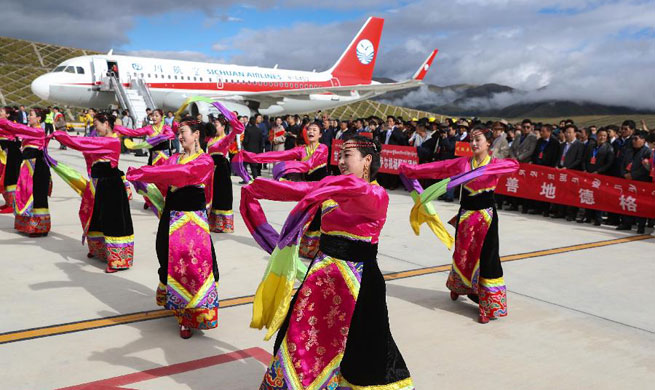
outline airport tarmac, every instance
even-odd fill
[[[407,222],[412,202],[407,192],[391,191],[388,219],[380,239],[378,261],[387,278],[387,297],[392,331],[418,389],[502,388],[507,389],[653,389],[655,381],[655,306],[650,301],[655,270],[655,237],[615,231],[611,226],[595,227],[500,210],[500,248],[508,291],[509,316],[485,325],[477,324],[477,306],[463,297],[452,303],[445,285],[451,254],[426,227],[417,238]],[[2,269],[1,305],[5,308],[0,321],[0,389],[132,389],[149,390],[190,389],[258,389],[274,343],[263,341],[264,331],[250,329],[251,299],[266,267],[267,255],[251,238],[238,212],[240,187],[233,177],[235,200],[235,234],[213,234],[219,264],[221,305],[218,329],[195,333],[189,341],[179,338],[176,320],[154,304],[158,265],[154,248],[157,220],[137,194],[131,203],[135,232],[135,257],[133,269],[105,275],[103,262],[87,258],[78,218],[79,196],[54,174],[54,188],[50,203],[52,230],[46,238],[28,238],[14,232],[12,215],[0,215],[0,265]],[[280,228],[293,204],[262,202],[271,224]],[[51,150],[54,157],[84,172],[82,155],[72,150]],[[448,220],[457,210],[457,204],[434,203],[443,220]],[[122,155],[121,169],[146,164],[146,158]]]

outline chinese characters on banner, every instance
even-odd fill
[[[624,179],[569,170],[560,170],[553,168],[521,163],[519,170],[514,175],[501,177],[496,189],[497,194],[501,194],[578,207],[650,218],[655,218],[655,184],[643,182],[629,181]]]
[[[418,155],[415,147],[388,145],[383,145],[381,152],[381,166],[378,172],[394,174],[398,174],[398,167],[403,163],[411,165],[415,165],[418,164]],[[340,151],[343,141],[339,140],[335,140],[332,144],[332,149],[330,159],[330,165],[337,165]]]
[[[471,157],[473,156],[473,152],[472,150],[469,142],[465,142],[457,141],[456,143],[454,155],[460,157]]]

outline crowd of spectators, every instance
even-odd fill
[[[529,118],[517,123],[510,123],[504,120],[482,121],[478,119],[450,118],[438,122],[435,118],[370,117],[351,120],[338,120],[321,113],[316,117],[290,115],[285,117],[269,118],[258,116],[249,122],[253,134],[258,128],[262,134],[260,145],[249,145],[249,151],[258,152],[280,148],[283,143],[286,150],[304,143],[303,130],[312,120],[318,122],[322,130],[321,142],[331,148],[333,140],[345,140],[354,135],[363,133],[378,140],[383,145],[415,146],[420,163],[456,158],[455,149],[458,142],[467,142],[471,128],[488,128],[493,132],[492,153],[495,158],[513,158],[525,163],[611,176],[645,182],[653,182],[655,178],[655,168],[653,162],[655,151],[655,130],[649,130],[643,120],[638,128],[633,120],[625,120],[619,125],[577,127],[573,120],[563,120],[558,123],[534,123]],[[636,226],[638,233],[644,233],[646,225],[653,228],[653,221],[631,216],[609,214],[594,210],[583,210],[573,207],[498,195],[497,208],[529,214],[537,214],[556,219],[560,218],[579,223],[607,224],[616,226],[616,230],[629,230]],[[380,173],[378,182],[386,188],[395,190],[399,185],[398,176]],[[457,198],[457,191],[453,189],[441,198],[450,203]]]
[[[644,182],[653,182],[655,178],[653,163],[655,151],[655,130],[649,130],[643,120],[638,128],[633,120],[625,120],[619,125],[577,127],[573,120],[563,120],[558,123],[536,123],[528,119],[513,124],[503,120],[485,121],[475,118],[445,118],[440,121],[433,117],[409,118],[389,116],[382,118],[374,116],[347,120],[332,118],[327,114],[319,112],[315,117],[295,115],[280,117],[269,117],[258,114],[238,117],[246,127],[234,150],[244,149],[253,153],[286,150],[306,144],[305,131],[308,124],[315,122],[320,126],[322,134],[319,141],[331,149],[333,140],[345,140],[355,135],[363,135],[375,138],[383,145],[407,146],[416,148],[419,164],[456,158],[455,149],[458,142],[467,142],[472,128],[487,128],[493,132],[492,155],[497,158],[514,158],[520,162],[562,169],[574,170]],[[644,233],[646,226],[653,227],[653,221],[642,218],[601,212],[519,198],[497,195],[497,208],[584,223],[615,225],[617,230],[629,230],[636,226],[638,233]],[[65,119],[58,107],[47,107],[43,130],[47,133],[67,127]],[[116,119],[115,123],[131,128],[152,124],[152,110],[148,109],[143,123],[136,124],[127,110],[110,112]],[[97,111],[91,108],[80,113],[78,120],[84,127],[84,135],[94,136],[93,118]],[[400,182],[396,175],[380,174],[377,181],[388,190],[396,189]],[[16,122],[27,123],[27,115],[24,105],[11,110]],[[440,198],[451,203],[458,197],[457,191],[453,189]],[[215,118],[210,114],[207,118],[198,113],[197,119],[211,126]],[[174,120],[173,112],[168,111],[165,118],[165,124],[171,126]],[[257,164],[250,169],[255,177],[260,175],[262,167]],[[179,144],[173,139],[170,150],[179,151]],[[338,168],[330,166],[331,173],[338,174]]]

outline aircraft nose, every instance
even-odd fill
[[[50,93],[50,84],[47,79],[46,74],[38,77],[32,82],[31,87],[32,92],[40,98],[44,100],[48,100]]]

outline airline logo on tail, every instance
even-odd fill
[[[364,65],[370,64],[374,57],[375,49],[372,43],[367,39],[363,39],[357,44],[356,51],[357,57],[360,62]]]
[[[331,69],[328,71],[332,76],[340,81],[341,85],[347,85],[370,84],[378,51],[381,36],[384,23],[383,19],[375,17],[370,17],[344,52]]]

